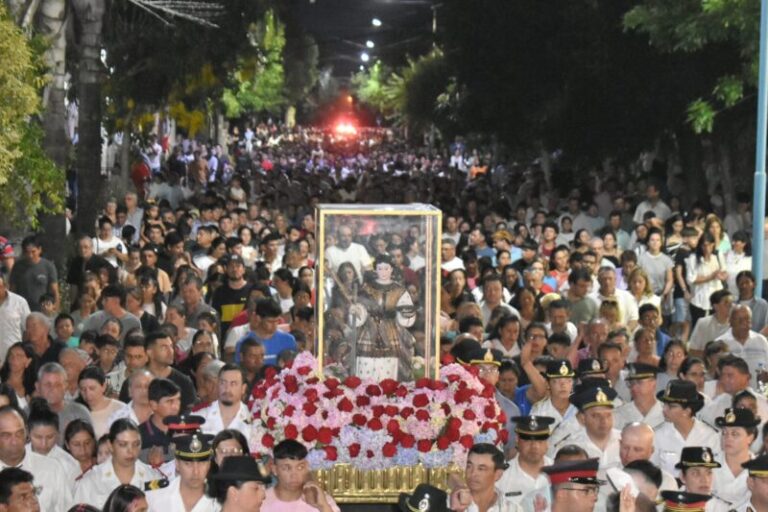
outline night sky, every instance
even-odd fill
[[[371,56],[371,62],[377,58],[390,65],[404,64],[407,55],[417,56],[427,52],[432,44],[432,0],[315,0],[313,4],[308,0],[291,0],[291,14],[303,28],[315,38],[319,46],[321,67],[333,66],[333,75],[343,78],[358,70],[361,64],[360,53],[366,50]],[[382,27],[372,27],[371,21],[374,16],[382,21]],[[372,51],[364,48],[366,40],[372,40],[376,46]]]

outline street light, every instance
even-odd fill
[[[366,52],[362,52],[360,57],[361,57],[362,62],[366,63],[369,62],[370,58],[369,54]]]
[[[382,26],[382,22],[381,20],[377,18],[373,18],[371,22],[374,27],[380,27]]]
[[[372,49],[375,47],[375,43],[372,41],[371,40],[367,40],[365,44],[366,47],[370,49]]]

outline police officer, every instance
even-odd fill
[[[246,393],[248,384],[242,369],[238,365],[227,364],[220,369],[218,377],[218,399],[205,408],[197,412],[204,420],[203,432],[214,435],[225,429],[234,429],[240,431],[249,440],[251,433],[251,422],[252,414],[242,400]]]
[[[411,512],[415,511],[422,512],[450,512],[448,508],[448,496],[443,490],[428,484],[419,484],[411,494],[404,493],[400,493],[398,505],[401,512]]]
[[[147,492],[147,499],[151,510],[155,510],[163,512],[214,512],[220,509],[214,499],[205,495],[206,485],[206,479],[211,466],[213,436],[198,432],[196,433],[177,436],[173,438],[175,458],[175,466],[178,477],[172,480],[167,487]]]
[[[597,479],[597,474],[600,463],[599,459],[593,459],[563,462],[550,466],[545,467],[541,470],[548,475],[551,483],[551,495],[552,501],[550,507],[550,512],[592,512],[595,507],[600,487],[604,482]]]
[[[720,458],[722,466],[714,469],[714,480],[713,489],[715,494],[727,501],[738,502],[747,494],[747,471],[743,468],[735,474],[731,468],[740,468],[742,464],[753,458],[749,448],[757,435],[757,427],[760,421],[750,409],[728,408],[722,416],[715,419],[716,424],[721,430],[721,444],[722,450]]]
[[[722,466],[715,458],[715,453],[708,447],[685,447],[682,451],[680,462],[675,467],[680,470],[680,479],[684,485],[684,491],[702,495],[712,495],[713,475],[713,470]],[[706,504],[706,512],[729,512],[732,508],[732,503],[724,501],[715,495]]]
[[[568,433],[566,428],[560,428],[564,423],[575,418],[578,410],[570,401],[570,397],[573,391],[575,374],[570,362],[566,360],[554,360],[548,362],[544,374],[549,386],[549,397],[535,404],[531,411],[531,415],[538,417],[544,416],[553,418],[551,429],[551,442],[555,444]]]
[[[117,420],[110,428],[109,439],[112,449],[112,454],[111,458],[100,464],[93,467],[78,478],[75,486],[74,501],[91,505],[98,508],[102,508],[113,490],[123,484],[130,484],[140,489],[149,490],[166,486],[169,482],[158,472],[138,459],[141,447],[141,439],[138,427],[130,420],[125,418]]]
[[[741,465],[748,470],[747,486],[750,492],[750,496],[734,509],[738,512],[768,512],[768,455],[763,455]]]
[[[663,491],[661,494],[664,506],[663,509],[664,512],[705,512],[706,503],[710,499],[710,495],[703,495],[681,491]]]
[[[261,464],[249,456],[231,456],[224,459],[218,472],[212,476],[211,489],[211,495],[215,497],[223,512],[259,512],[266,495],[266,487],[271,481],[269,471]]]
[[[552,464],[552,460],[546,457],[550,435],[550,428],[554,421],[551,417],[530,415],[513,418],[517,440],[517,455],[509,461],[508,466],[497,486],[508,500],[515,504],[532,505],[536,493],[546,494],[545,490],[549,485],[548,479],[540,468]]]
[[[635,422],[645,423],[654,428],[660,427],[664,421],[662,403],[656,399],[656,379],[658,368],[652,365],[640,363],[629,364],[629,371],[625,379],[629,388],[632,400],[615,409],[615,428],[622,429],[625,425]]]

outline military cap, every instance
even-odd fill
[[[564,359],[559,360],[548,361],[544,376],[549,379],[558,378],[571,378],[575,377],[575,373],[569,361]]]
[[[399,500],[399,507],[402,512],[450,512],[448,508],[448,497],[445,491],[428,484],[419,484],[411,494],[404,493],[400,493]]]
[[[592,459],[561,462],[550,466],[543,467],[542,471],[548,475],[551,485],[556,485],[569,482],[583,484],[601,485],[605,482],[596,478],[599,466],[599,459],[593,457]]]
[[[198,460],[207,460],[211,458],[213,452],[212,447],[212,443],[214,436],[198,432],[193,434],[176,436],[173,440],[175,453],[175,458],[183,460],[197,461]]]
[[[611,387],[606,388],[600,386],[596,387],[590,387],[570,397],[570,401],[582,412],[593,407],[608,407],[613,408],[614,404],[613,400],[617,397],[617,392]]]
[[[741,408],[729,408],[724,411],[724,415],[715,419],[715,422],[718,427],[739,427],[750,428],[755,427],[760,424],[760,418],[755,416],[753,412],[749,409]]]
[[[664,506],[663,511],[668,512],[704,512],[706,507],[706,503],[712,496],[679,491],[662,491],[661,494]]]
[[[699,467],[718,468],[722,466],[716,460],[710,447],[692,446],[690,447],[683,447],[680,460],[675,466],[676,469],[685,469],[695,467]]]
[[[537,416],[532,415],[528,416],[519,416],[511,418],[515,425],[515,432],[520,439],[531,440],[547,440],[551,434],[550,426],[555,422],[554,418],[546,416]]]

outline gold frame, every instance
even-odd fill
[[[429,300],[434,301],[432,307],[434,327],[434,337],[432,345],[426,343],[429,326],[425,321],[425,365],[431,356],[434,361],[432,374],[425,372],[425,376],[435,379],[439,377],[440,357],[440,334],[439,321],[440,317],[441,257],[440,245],[442,238],[442,211],[434,206],[423,204],[413,204],[409,209],[401,205],[355,205],[319,204],[315,210],[315,221],[317,228],[316,242],[318,249],[315,278],[316,302],[316,354],[318,362],[318,371],[321,378],[323,377],[324,359],[324,322],[325,300],[324,286],[325,282],[325,238],[326,218],[330,216],[358,216],[387,217],[397,216],[410,217],[436,217],[436,233],[431,233],[431,223],[427,221],[427,231],[424,238],[428,241],[434,238],[437,248],[433,257],[437,276],[431,276],[432,268],[425,252],[427,275],[425,275],[425,288],[431,284],[433,291],[425,295],[424,309],[429,310]],[[431,251],[432,244],[427,243],[425,248]]]

